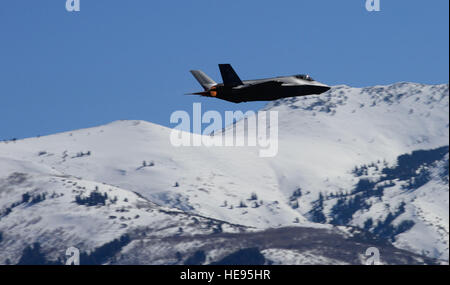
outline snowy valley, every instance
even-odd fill
[[[257,149],[250,147],[173,147],[169,140],[171,129],[144,121],[116,121],[106,125],[42,137],[0,142],[0,263],[25,263],[30,259],[61,264],[68,247],[74,246],[82,250],[84,263],[117,264],[226,264],[239,262],[257,264],[364,264],[366,248],[373,247],[379,248],[382,264],[449,263],[449,84],[425,85],[414,83],[397,83],[392,85],[361,88],[336,86],[322,95],[284,99],[268,103],[264,110],[279,111],[279,153],[273,158],[259,158]],[[219,136],[236,128],[238,136],[246,136],[240,125],[246,123],[244,119],[213,135]]]

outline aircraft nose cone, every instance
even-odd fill
[[[323,86],[317,86],[319,92],[322,93],[326,92],[331,89],[331,87],[326,85],[321,85]]]

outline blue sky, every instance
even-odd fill
[[[332,85],[366,86],[404,81],[433,84],[449,82],[449,1],[381,0],[381,11],[369,13],[365,8],[365,0],[266,1],[260,0],[232,1],[202,0],[164,1],[132,0],[81,0],[81,12],[68,13],[65,9],[65,0],[2,0],[0,7],[0,139],[23,138],[104,124],[119,119],[141,119],[168,126],[171,113],[176,110],[192,111],[192,102],[201,102],[204,110],[258,110],[264,103],[235,104],[217,100],[182,95],[185,93],[202,90],[188,71],[192,69],[202,69],[214,79],[220,81],[217,63],[231,63],[241,78],[246,79],[303,73],[308,73],[321,82]]]

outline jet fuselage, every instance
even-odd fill
[[[254,101],[267,101],[276,100],[281,98],[319,94],[328,91],[330,87],[314,80],[307,75],[282,76],[278,77],[253,80],[249,80],[241,81],[237,75],[229,64],[220,64],[219,66],[224,83],[216,83],[210,79],[207,75],[200,71],[190,71],[204,88],[205,91],[192,94],[216,98],[236,103]]]

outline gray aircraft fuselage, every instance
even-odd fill
[[[219,64],[220,71],[223,79],[223,83],[216,83],[200,70],[192,70],[191,72],[205,90],[201,92],[191,93],[197,95],[216,98],[236,103],[252,101],[269,101],[289,97],[302,96],[325,93],[330,87],[314,80],[309,75],[302,75],[284,76],[262,79],[241,81],[237,75],[229,64]]]

